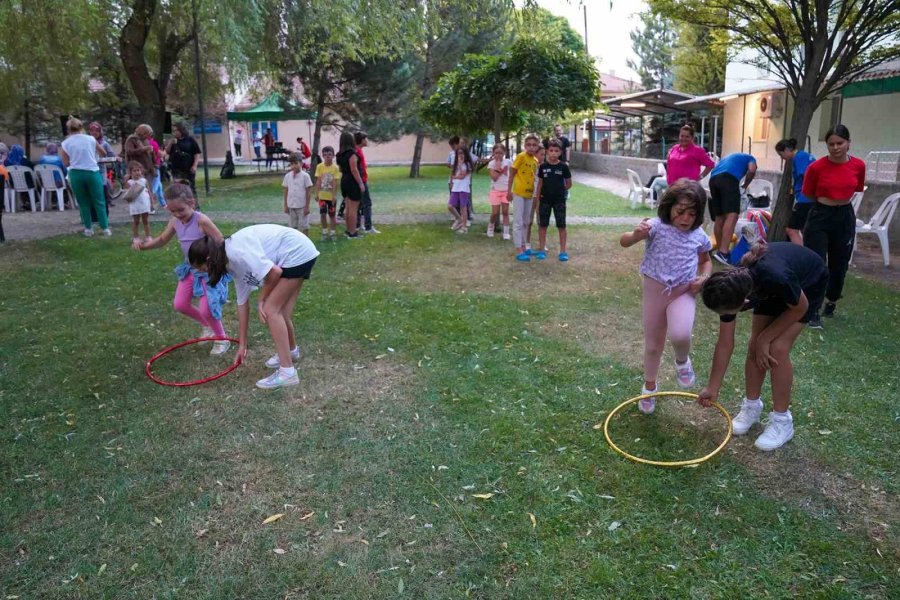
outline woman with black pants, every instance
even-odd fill
[[[351,239],[356,239],[359,235],[357,230],[358,224],[357,218],[359,205],[363,198],[364,183],[359,168],[359,157],[356,151],[356,146],[354,135],[348,131],[344,131],[339,138],[339,151],[336,160],[342,175],[340,183],[341,192],[346,206],[346,236]]]
[[[837,300],[841,297],[843,287],[853,248],[857,220],[850,200],[854,193],[864,191],[866,174],[865,162],[849,155],[850,133],[846,126],[838,123],[826,133],[828,156],[819,159],[807,168],[802,190],[803,195],[815,199],[815,204],[810,210],[803,233],[804,245],[814,251],[827,262],[829,278],[823,315],[829,318],[834,315]],[[810,319],[809,327],[821,328],[821,321],[817,313]]]

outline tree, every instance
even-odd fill
[[[721,27],[728,31],[736,47],[756,50],[761,63],[766,62],[786,88],[794,103],[788,137],[805,140],[813,114],[822,101],[858,76],[887,61],[900,57],[900,0],[649,0],[653,8],[676,20],[706,27]],[[786,161],[769,239],[784,239],[786,229],[792,207],[785,200],[789,194],[791,161]]]
[[[515,42],[507,53],[497,56],[467,56],[460,66],[442,77],[435,92],[426,103],[423,114],[432,123],[445,129],[477,133],[492,130],[496,139],[500,139],[503,130],[515,129],[529,120],[529,113],[537,113],[551,117],[560,117],[568,111],[582,111],[592,109],[600,102],[600,78],[591,58],[583,53],[573,53],[557,43],[523,38]]]
[[[678,36],[673,58],[674,72],[674,89],[696,95],[704,95],[718,93],[724,89],[728,36],[724,30],[684,23],[677,26]]]
[[[638,63],[628,58],[627,65],[640,75],[642,85],[648,89],[659,87],[668,88],[672,87],[673,77],[672,71],[673,63],[673,46],[675,42],[675,28],[672,22],[657,12],[651,10],[642,12],[640,16],[643,28],[634,29],[630,34],[633,50],[640,60]]]

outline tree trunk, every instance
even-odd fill
[[[433,44],[430,32],[427,37],[421,86],[421,97],[423,101],[427,99],[431,91],[432,82]],[[416,141],[409,177],[417,179],[420,175],[420,166],[425,135],[422,131],[417,132]]]
[[[418,178],[420,175],[420,166],[423,148],[424,144],[425,134],[419,131],[416,136],[416,141],[414,151],[409,177],[412,178]]]
[[[791,193],[792,189],[792,161],[786,161],[773,213],[772,223],[767,236],[769,241],[782,241],[786,239],[786,230],[792,211]],[[791,119],[789,137],[797,140],[798,146],[803,147],[807,136],[813,115],[819,103],[816,99],[814,91],[801,88],[800,92],[795,100],[794,110]]]
[[[320,90],[316,102],[316,109],[317,111],[313,136],[312,155],[310,166],[310,170],[314,173],[319,161],[320,152],[321,134],[322,128],[324,121],[324,112],[327,95],[326,91]]]
[[[24,145],[26,156],[31,157],[31,145],[32,135],[31,114],[29,100],[26,98],[23,109],[24,127]]]
[[[493,132],[495,143],[500,143],[501,137],[502,121],[500,109],[496,100],[492,103],[494,104],[493,111]]]

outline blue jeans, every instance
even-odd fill
[[[166,206],[163,189],[161,181],[161,175],[157,169],[157,173],[153,180],[151,184],[151,191],[156,198],[158,203],[161,208]]]

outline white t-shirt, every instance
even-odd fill
[[[97,154],[96,148],[97,142],[95,138],[87,134],[73,134],[66,138],[62,143],[62,147],[69,158],[69,169],[73,169],[91,171],[98,171]]]
[[[501,163],[501,167],[500,168],[501,174],[496,181],[492,181],[491,186],[491,190],[507,192],[508,188],[509,174],[509,169],[512,163],[510,159],[504,157]],[[496,170],[497,161],[492,158],[488,164],[488,169]]]
[[[225,249],[228,260],[227,271],[234,279],[238,305],[246,304],[251,292],[263,285],[263,281],[274,265],[283,268],[299,266],[317,257],[319,253],[312,241],[297,230],[274,224],[262,224],[243,228],[225,240]]]
[[[287,200],[287,204],[288,208],[305,208],[307,201],[307,189],[313,186],[311,179],[307,173],[302,170],[295,175],[293,171],[288,171],[283,180],[282,187],[288,189]]]
[[[464,162],[458,166],[458,172],[465,172],[466,176],[462,179],[454,177],[452,180],[451,192],[470,192],[471,188],[471,174],[468,167]],[[458,173],[454,173],[455,176]]]

